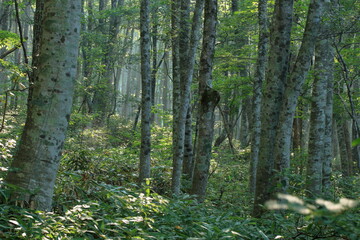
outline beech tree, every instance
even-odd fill
[[[261,118],[261,133],[259,151],[259,159],[256,178],[256,184],[253,215],[260,216],[262,212],[260,204],[264,204],[266,200],[269,200],[272,193],[270,185],[274,176],[275,161],[273,144],[276,138],[276,131],[278,127],[279,115],[279,110],[281,106],[283,97],[284,86],[288,71],[290,50],[290,36],[292,23],[293,1],[285,0],[276,0],[275,3],[270,34],[270,41],[269,58],[267,66],[266,79],[266,87],[264,90],[261,106],[262,111]]]
[[[275,92],[270,89],[275,86],[270,86],[265,94],[270,96],[263,99],[263,112],[262,125],[272,124],[263,128],[261,132],[260,153],[259,163],[265,168],[259,168],[257,173],[256,190],[254,210],[254,216],[261,214],[261,205],[267,200],[277,191],[286,191],[288,184],[288,177],[286,173],[290,168],[291,136],[294,116],[301,89],[310,67],[312,57],[314,53],[315,41],[318,35],[321,17],[325,6],[325,0],[316,1],[312,0],[309,5],[307,16],[306,24],[300,48],[290,73],[288,73],[289,65],[289,60],[285,61],[286,65],[278,64],[281,70],[280,80],[274,78],[273,82],[279,86]],[[289,18],[287,30],[290,30],[292,19],[293,6],[290,0],[283,4],[278,0],[275,5],[279,4],[280,9],[287,5],[287,12],[283,12]],[[286,41],[285,46],[290,44],[290,31],[285,35],[281,35],[275,38],[275,42],[270,43],[278,45],[277,41]],[[289,58],[289,47],[284,51],[288,54],[282,55],[277,55],[281,61],[283,57]],[[276,28],[285,29],[276,25],[277,20],[273,20],[273,31],[277,32]],[[270,52],[269,68],[273,67],[271,60],[273,52]],[[270,105],[271,109],[269,113],[266,109],[266,105]],[[283,14],[277,15],[276,9],[274,18],[278,18]],[[282,187],[275,187],[278,182]],[[273,99],[274,103],[266,103]],[[275,147],[269,146],[275,143]],[[280,49],[284,46],[280,44]],[[269,78],[274,77],[269,74]],[[270,118],[272,122],[269,122]]]
[[[150,18],[150,0],[142,0],[141,3],[140,14],[141,54],[141,84],[142,88],[141,101],[141,148],[140,152],[139,179],[140,185],[145,179],[150,177],[150,163],[151,141],[150,143],[151,135],[151,129],[150,131],[151,123],[151,86],[150,82],[151,78],[150,61]]]
[[[180,193],[181,181],[181,175],[184,174],[186,179],[191,180],[193,169],[191,118],[190,100],[191,98],[190,89],[193,77],[196,54],[196,51],[200,37],[201,16],[202,14],[204,2],[203,0],[197,0],[194,11],[191,27],[190,26],[190,1],[184,0],[180,2],[181,10],[179,16],[179,34],[177,42],[179,51],[179,71],[178,82],[174,82],[174,101],[173,110],[174,114],[173,139],[173,163],[172,186],[173,191],[176,195]]]
[[[200,61],[199,80],[199,99],[200,97],[198,108],[199,119],[198,128],[198,135],[196,143],[195,164],[191,193],[197,195],[197,199],[201,202],[205,199],[207,183],[208,181],[213,138],[214,132],[214,110],[220,99],[219,93],[212,88],[212,78],[213,60],[215,48],[217,17],[217,0],[210,0],[205,1],[204,14],[204,24],[202,48]]]
[[[307,171],[307,185],[308,195],[312,197],[329,196],[330,185],[332,153],[332,129],[333,113],[332,109],[333,101],[332,102],[333,94],[333,73],[334,49],[330,38],[324,34],[329,28],[330,24],[324,20],[321,23],[321,30],[322,34],[317,39],[315,49],[315,53],[314,80],[313,85],[310,124],[309,152]]]
[[[71,111],[74,82],[76,76],[80,26],[81,0],[66,0],[60,1],[50,0],[44,2],[43,11],[36,13],[41,20],[40,25],[42,30],[39,37],[39,53],[33,69],[33,83],[31,87],[31,97],[28,103],[27,118],[17,153],[6,178],[6,183],[10,186],[14,187],[11,199],[23,205],[42,210],[50,210],[52,205],[52,198],[55,181]],[[42,4],[42,1],[37,1],[37,4]]]
[[[266,68],[268,44],[269,38],[268,27],[267,4],[267,0],[260,0],[258,4],[258,11],[259,31],[258,52],[258,56],[255,74],[255,78],[253,86],[253,102],[252,109],[253,107],[252,125],[251,148],[250,171],[250,179],[249,184],[250,192],[255,193],[255,183],[258,160],[261,129],[261,106],[262,86],[265,79],[265,74]]]
[[[312,57],[314,56],[315,43],[318,36],[321,23],[321,18],[324,11],[327,0],[310,0],[307,16],[306,23],[300,48],[285,85],[284,96],[280,110],[279,124],[276,137],[275,148],[275,156],[277,163],[277,168],[280,172],[284,173],[290,169],[291,136],[294,117],[299,96],[307,75],[310,69]],[[289,183],[286,174],[283,174],[280,180],[282,185],[282,191],[286,191]]]

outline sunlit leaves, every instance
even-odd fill
[[[266,207],[271,210],[291,210],[304,215],[310,215],[315,216],[319,215],[319,211],[323,212],[323,208],[325,208],[328,214],[335,214],[340,213],[353,208],[358,205],[358,201],[353,200],[345,198],[341,198],[338,203],[336,203],[326,200],[320,198],[315,200],[316,205],[307,203],[303,200],[295,196],[290,195],[286,194],[278,194],[278,200],[271,200],[266,203]]]
[[[20,39],[18,35],[14,33],[7,31],[0,30],[0,48],[3,47],[7,47],[5,48],[10,49],[14,47],[19,45],[20,43]]]

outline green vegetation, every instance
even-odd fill
[[[250,239],[357,239],[360,235],[360,209],[354,201],[342,199],[339,204],[318,200],[314,202],[284,195],[280,196],[279,201],[268,202],[271,209],[281,209],[269,212],[262,220],[250,218],[251,198],[247,191],[248,177],[247,165],[248,151],[232,153],[226,144],[214,151],[208,189],[208,201],[199,205],[193,197],[185,194],[177,198],[170,197],[171,155],[171,132],[169,128],[153,127],[153,139],[152,178],[148,187],[141,189],[136,186],[139,148],[139,133],[133,132],[131,124],[125,124],[124,120],[117,116],[112,117],[107,128],[94,129],[86,127],[91,120],[88,116],[78,114],[73,116],[55,191],[53,212],[48,213],[30,210],[7,204],[10,189],[1,189],[0,220],[0,239]],[[335,186],[332,199],[336,202],[341,198],[357,199],[360,193],[360,177],[343,178],[339,175],[334,175]],[[8,132],[1,135],[1,179],[5,176],[9,161],[15,149],[15,143],[19,128],[14,125]],[[292,186],[299,186],[292,189],[292,193],[300,197],[305,195],[301,186],[304,182],[305,177],[291,172]]]

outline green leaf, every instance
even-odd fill
[[[360,138],[353,140],[352,143],[352,147],[354,147],[360,144]]]

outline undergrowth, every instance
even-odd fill
[[[248,167],[249,151],[232,153],[225,144],[214,151],[211,166],[207,201],[199,205],[193,197],[185,194],[176,198],[170,194],[171,160],[171,129],[164,127],[154,127],[152,133],[153,144],[152,161],[152,177],[148,189],[141,189],[136,185],[139,150],[139,132],[133,130],[132,125],[117,117],[110,119],[108,127],[94,129],[90,127],[91,118],[78,116],[72,121],[58,176],[54,196],[52,212],[40,212],[8,204],[9,191],[3,188],[0,189],[0,239],[221,239],[348,239],[355,240],[360,239],[359,207],[355,203],[350,207],[345,204],[340,211],[334,211],[332,207],[343,205],[339,204],[281,196],[280,202],[273,202],[269,207],[274,209],[259,219],[250,218],[251,198],[248,192]],[[336,201],[347,198],[359,199],[360,180],[358,176],[344,178],[335,172],[333,196]],[[1,136],[0,149],[1,153],[0,178],[4,178],[15,149],[18,129],[14,128],[14,132],[8,131]],[[292,193],[301,196],[305,194],[298,189],[303,189],[304,176],[293,172],[289,177],[293,184]]]

